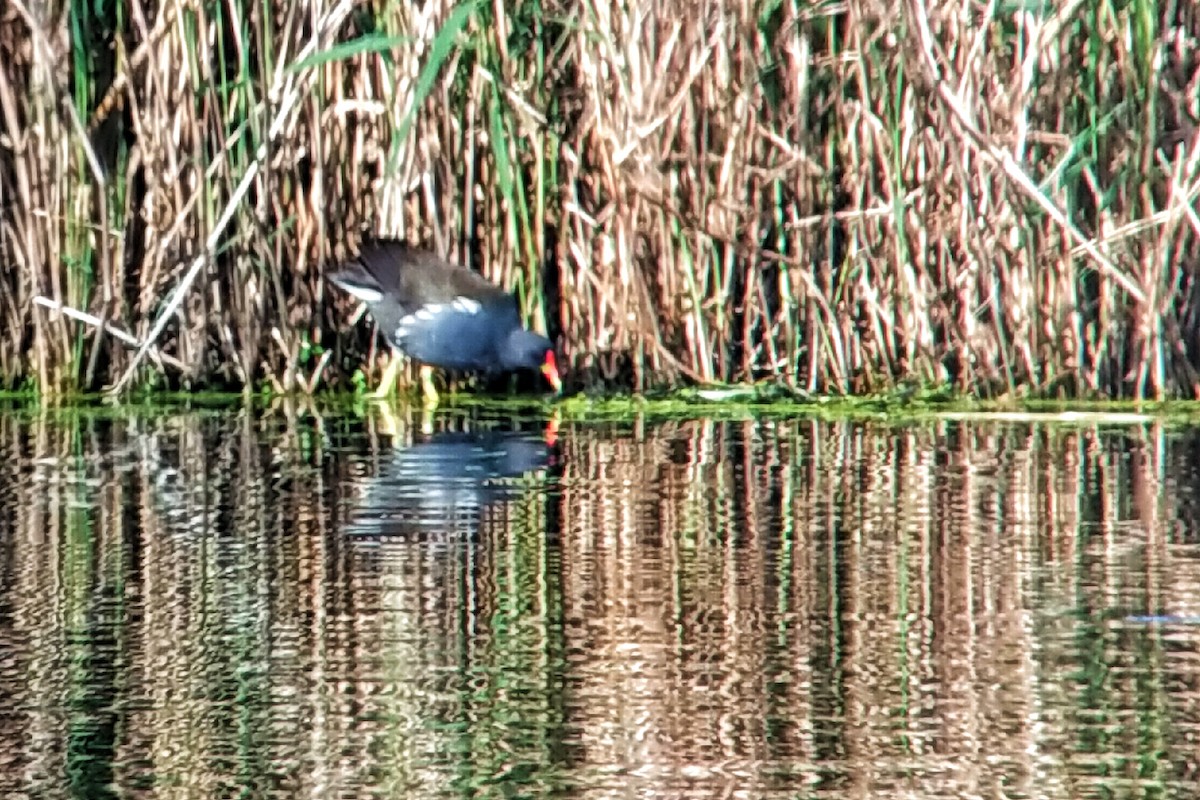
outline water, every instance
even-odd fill
[[[711,798],[1124,798],[1200,796],[1196,742],[1200,739],[1200,539],[1196,432],[1164,426],[938,421],[900,426],[789,420],[562,425],[447,412],[423,433],[420,421],[278,410],[257,414],[226,412],[56,416],[0,411],[0,798],[434,797]]]

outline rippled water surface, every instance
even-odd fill
[[[567,425],[448,411],[425,426],[401,418],[289,412],[194,412],[101,417],[0,410],[0,797],[252,798],[256,797],[887,798],[1094,798],[1200,797],[1200,504],[1200,436],[1162,423],[1099,425],[947,420],[897,426],[792,419]]]

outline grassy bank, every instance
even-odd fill
[[[351,325],[352,305],[320,281],[321,271],[353,250],[362,230],[419,241],[516,290],[531,321],[558,341],[573,384],[648,389],[685,383],[768,381],[795,391],[869,395],[909,381],[984,397],[1200,397],[1196,272],[1200,262],[1197,30],[1195,2],[966,7],[944,3],[657,2],[379,3],[71,3],[58,9],[13,1],[0,27],[0,385],[51,394],[103,388],[341,390],[376,374],[380,364],[369,324]]]
[[[891,424],[924,423],[932,420],[1027,423],[1051,423],[1061,426],[1138,426],[1152,424],[1193,427],[1200,421],[1200,401],[1111,401],[981,400],[938,393],[892,392],[869,396],[844,397],[793,395],[771,387],[761,392],[745,385],[648,393],[644,395],[580,394],[559,398],[534,394],[501,395],[470,392],[447,396],[436,410],[423,406],[418,392],[382,403],[362,393],[274,396],[266,392],[248,397],[238,393],[196,392],[159,392],[129,395],[123,402],[111,403],[101,394],[71,396],[49,406],[30,394],[0,393],[0,414],[114,417],[191,413],[217,414],[249,413],[266,418],[321,420],[346,416],[394,424],[430,427],[436,422],[464,418],[509,422],[524,421],[537,425],[610,422],[636,424],[676,420],[763,420],[808,419],[834,421],[885,421]]]

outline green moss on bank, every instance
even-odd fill
[[[796,417],[896,420],[981,417],[1090,423],[1133,423],[1158,418],[1200,422],[1200,403],[1192,401],[1145,402],[1121,401],[1056,401],[1041,399],[977,400],[936,388],[919,390],[906,387],[888,393],[863,397],[810,396],[774,384],[695,387],[653,395],[582,393],[560,397],[532,394],[501,395],[468,393],[444,394],[438,410],[451,412],[457,410],[518,416],[557,415],[560,421],[611,421],[631,418],[670,419],[696,418],[737,419]],[[46,407],[62,410],[84,408],[107,409],[116,414],[141,411],[215,410],[242,408],[248,404],[261,409],[291,402],[319,413],[364,413],[377,401],[362,392],[290,396],[210,392],[192,394],[173,392],[169,393],[140,393],[118,404],[102,394],[64,396]],[[27,393],[0,393],[0,408],[41,408],[38,396]],[[401,411],[420,411],[419,398],[415,395],[399,395],[384,402]]]

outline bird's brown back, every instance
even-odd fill
[[[473,271],[440,258],[430,251],[413,247],[404,242],[393,240],[377,240],[362,244],[357,260],[387,294],[407,308],[415,308],[431,304],[449,304],[459,297],[468,297],[484,305],[515,304],[515,299],[511,295]]]

